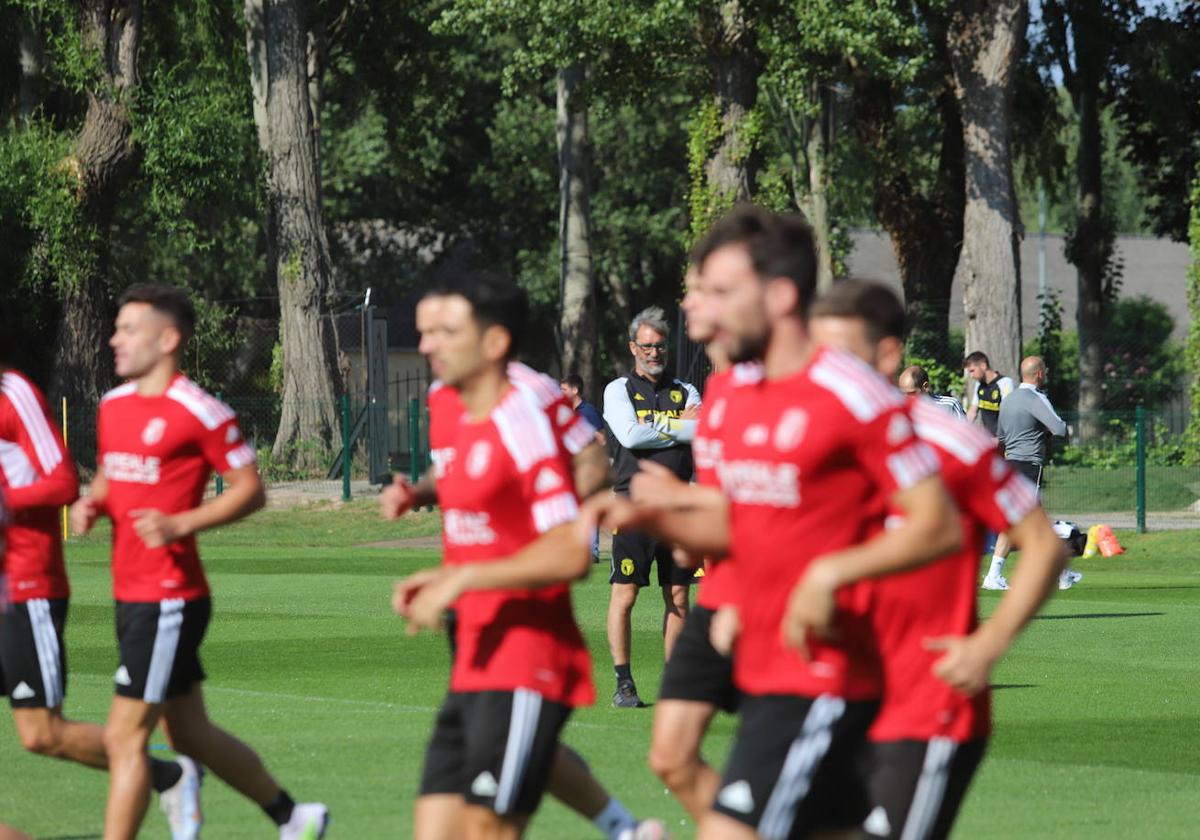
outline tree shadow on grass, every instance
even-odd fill
[[[1037,688],[1038,686],[1034,684],[994,684],[989,687],[994,691],[1008,689],[1018,689]]]

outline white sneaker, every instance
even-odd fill
[[[1076,571],[1072,569],[1068,569],[1067,572],[1071,579],[1073,584],[1080,582],[1083,578],[1083,573]]]
[[[1076,573],[1069,569],[1065,569],[1060,575],[1058,586],[1058,590],[1067,590],[1073,587],[1076,582],[1083,577],[1081,574]]]
[[[203,821],[200,799],[200,789],[204,773],[204,768],[188,757],[180,755],[175,759],[183,771],[181,776],[174,786],[159,794],[159,806],[166,815],[170,826],[172,840],[197,840]]]
[[[980,587],[985,590],[1001,591],[1009,589],[1008,584],[1006,579],[1000,574],[993,575],[989,573],[984,579]]]
[[[280,840],[318,840],[323,837],[329,822],[329,813],[327,807],[320,803],[301,803],[295,805],[291,818],[288,822],[280,827]]]
[[[639,822],[636,827],[625,829],[619,836],[619,840],[669,840],[666,824],[660,820],[651,818]]]

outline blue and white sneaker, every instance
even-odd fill
[[[204,774],[204,768],[187,756],[179,755],[175,759],[182,769],[182,775],[175,785],[159,794],[159,806],[167,817],[171,831],[172,840],[195,840],[199,838],[203,820],[200,797],[200,790]]]

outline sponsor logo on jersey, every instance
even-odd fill
[[[785,411],[775,429],[773,440],[775,448],[782,452],[787,452],[795,449],[803,439],[808,425],[808,415],[803,409],[793,408]]]
[[[770,431],[766,425],[760,424],[753,424],[747,427],[743,435],[743,443],[748,446],[760,446],[766,444],[770,437]]]
[[[166,428],[166,420],[160,417],[155,417],[149,421],[143,430],[141,436],[142,443],[150,447],[157,444],[162,438]]]
[[[492,448],[490,442],[481,440],[476,442],[471,448],[468,454],[466,464],[466,471],[469,477],[477,479],[486,472],[490,462]]]
[[[161,458],[153,456],[146,456],[134,453],[109,452],[104,454],[104,472],[107,479],[121,482],[154,485],[159,482],[161,471]]]
[[[536,493],[540,495],[549,493],[554,490],[559,488],[563,483],[561,476],[550,467],[544,467],[540,472],[535,480],[534,489]]]
[[[727,400],[722,397],[713,404],[707,416],[707,423],[710,428],[714,430],[719,429],[723,422],[724,416],[727,406]]]
[[[731,500],[740,504],[792,508],[797,507],[800,502],[799,466],[791,463],[776,463],[752,460],[717,463],[717,470],[721,485]]]
[[[729,784],[720,791],[717,798],[718,803],[730,810],[746,814],[751,813],[754,809],[754,800],[750,784],[746,781],[741,780]]]
[[[896,413],[889,422],[886,435],[887,441],[891,446],[897,446],[911,438],[913,433],[912,426],[908,418],[904,414]]]
[[[696,437],[693,442],[693,454],[695,465],[702,469],[714,469],[723,452],[723,442],[718,439],[712,439],[704,437]]]
[[[497,535],[490,525],[490,516],[485,512],[454,510],[447,510],[444,514],[444,530],[447,541],[451,544],[460,546],[489,545],[496,542]]]
[[[430,457],[434,467],[435,478],[440,479],[444,477],[448,468],[454,457],[455,451],[452,447],[444,447],[431,450]]]

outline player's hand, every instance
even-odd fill
[[[458,567],[446,570],[418,590],[408,606],[408,625],[405,631],[411,636],[415,635],[422,629],[437,631],[442,629],[445,612],[455,602],[465,589],[466,581],[466,567]]]
[[[784,644],[798,652],[805,659],[809,658],[808,640],[809,634],[822,638],[828,638],[831,632],[835,608],[836,578],[830,566],[818,560],[812,563],[789,597],[781,629]]]
[[[925,639],[923,645],[926,650],[944,653],[932,666],[934,675],[948,685],[968,696],[974,696],[986,688],[989,682],[991,670],[997,658],[996,654],[977,636],[973,634],[966,636],[949,636]]]
[[[380,507],[382,518],[391,520],[397,519],[413,507],[416,496],[415,490],[409,482],[401,475],[396,475],[392,484],[385,488],[380,495]]]
[[[714,612],[710,626],[710,641],[716,651],[725,656],[731,655],[737,638],[741,633],[740,615],[736,607],[726,605],[719,608]]]
[[[166,514],[156,509],[138,509],[130,512],[130,516],[134,519],[134,529],[147,547],[153,549],[157,549],[187,536],[187,532],[182,526],[176,516]]]
[[[442,567],[437,567],[419,571],[394,583],[392,598],[392,607],[397,614],[405,618],[409,618],[411,602],[422,588],[438,578],[443,572]]]
[[[696,569],[702,566],[706,559],[705,555],[693,553],[679,547],[672,548],[672,557],[675,564],[684,569]]]
[[[698,418],[702,407],[698,404],[686,406],[682,413],[680,419],[685,420],[694,420]]]
[[[614,493],[598,493],[587,499],[581,507],[576,526],[580,541],[591,547],[594,532],[602,525],[611,530],[617,530],[636,527],[646,520],[646,509],[638,506],[625,497]]]
[[[69,516],[71,529],[74,534],[81,536],[89,532],[100,513],[100,504],[90,496],[82,496],[71,505]]]
[[[636,504],[660,507],[669,505],[670,501],[683,489],[687,488],[688,484],[679,479],[669,468],[647,459],[640,463],[638,472],[633,475],[630,486],[630,497]]]

